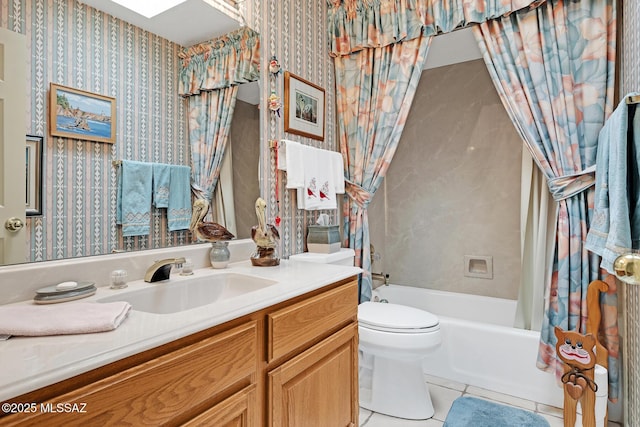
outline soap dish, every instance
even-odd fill
[[[96,293],[95,283],[91,282],[77,282],[75,286],[71,286],[70,282],[65,282],[65,286],[55,285],[42,288],[36,291],[36,295],[33,299],[36,304],[47,304],[56,303],[74,300],[90,296]]]

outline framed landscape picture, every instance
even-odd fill
[[[89,92],[52,83],[50,89],[50,132],[52,136],[56,136],[91,141],[111,143],[115,143],[116,123],[116,113],[115,98]]]
[[[285,71],[284,80],[284,87],[285,93],[284,106],[285,132],[299,135],[319,140],[324,140],[325,116],[325,91],[320,87],[300,77]]]

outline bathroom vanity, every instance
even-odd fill
[[[2,401],[23,404],[19,412],[0,418],[1,425],[181,425],[244,426],[358,426],[357,374],[357,269],[353,267],[323,266],[285,261],[281,267],[257,269],[244,263],[232,264],[228,271],[261,275],[276,284],[243,296],[173,314],[156,314],[132,311],[128,319],[115,331],[98,334],[31,338],[12,338],[3,344],[10,351],[1,358],[7,363],[25,356],[42,360],[24,361],[13,368],[24,369],[25,385],[0,375],[0,389],[7,385],[15,396],[3,396]],[[95,298],[102,298],[111,291],[100,288]],[[33,369],[42,371],[43,380],[33,374]],[[51,383],[41,387],[36,386],[44,381]],[[52,354],[57,349],[67,354]]]

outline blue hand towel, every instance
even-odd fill
[[[183,166],[173,165],[170,169],[170,186],[168,206],[168,223],[169,231],[184,230],[189,228],[192,214],[191,201],[191,182],[190,184],[191,168],[188,166]]]
[[[153,163],[153,203],[156,208],[168,208],[170,185],[170,177],[171,165],[158,163]]]
[[[628,107],[625,97],[605,123],[599,134],[596,164],[596,179],[595,198],[593,215],[586,241],[586,248],[602,257],[601,266],[610,273],[614,273],[613,264],[616,258],[623,253],[628,252],[632,247],[632,231],[640,226],[638,218],[630,218],[630,209],[628,197],[627,166],[628,144],[634,145],[636,153],[640,148],[640,132],[636,133],[631,141],[627,141],[629,124],[628,115]]]
[[[122,225],[123,236],[129,236],[148,235],[150,231],[152,184],[152,165],[149,163],[123,160],[118,177],[117,223]]]

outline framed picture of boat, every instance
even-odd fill
[[[51,83],[50,88],[50,134],[54,136],[100,142],[115,143],[116,125],[116,113],[115,98],[82,90]]]

